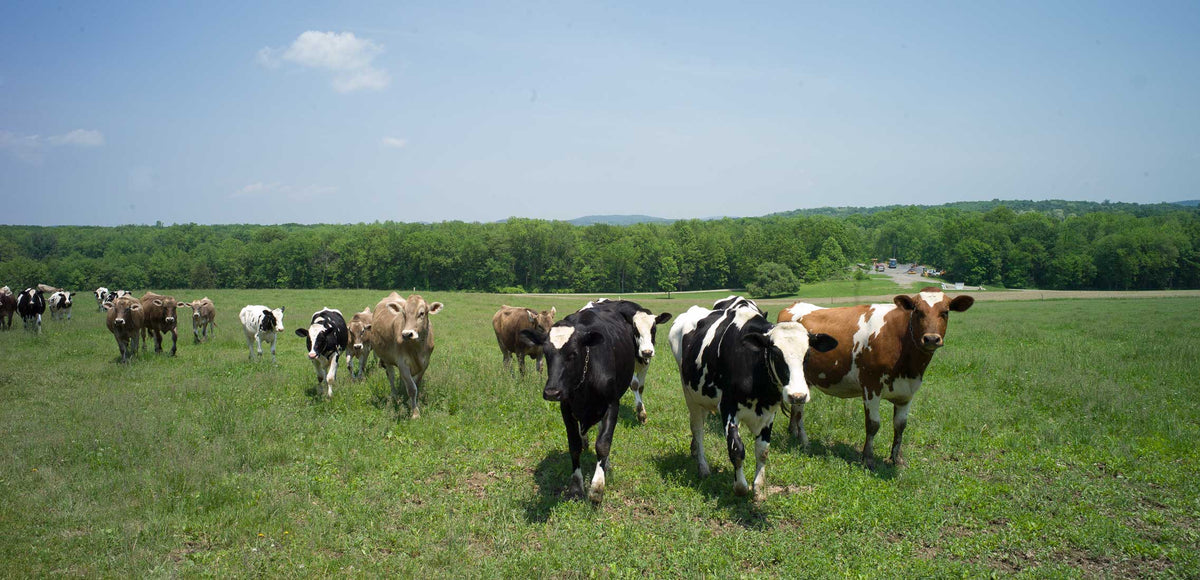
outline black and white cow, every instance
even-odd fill
[[[102,311],[106,309],[104,309],[104,303],[105,303],[109,292],[108,288],[104,287],[98,287],[93,293],[95,298],[96,298],[98,310]]]
[[[42,317],[46,309],[46,302],[42,293],[36,288],[27,288],[17,296],[17,311],[23,321],[26,330],[34,330],[39,334],[41,333]]]
[[[646,423],[647,417],[643,397],[649,363],[654,356],[657,325],[667,322],[672,315],[666,312],[661,313],[656,316],[649,310],[632,301],[624,300],[612,300],[601,298],[586,305],[580,310],[589,309],[607,310],[620,315],[626,322],[633,334],[636,345],[636,362],[631,387],[635,396],[635,411],[639,422]]]
[[[605,489],[605,475],[609,468],[608,460],[613,435],[618,418],[620,399],[629,388],[633,376],[636,356],[636,344],[623,319],[612,311],[586,309],[566,317],[553,326],[548,334],[528,329],[520,332],[524,339],[543,348],[547,365],[547,379],[543,394],[545,400],[558,402],[566,431],[573,469],[569,492],[574,495],[583,495],[583,483],[580,459],[587,431],[594,425],[600,424],[595,445],[597,464],[588,494],[590,500],[597,504],[602,501]]]
[[[697,457],[699,477],[707,477],[710,473],[703,446],[705,418],[710,412],[718,412],[724,426],[730,460],[735,470],[734,494],[744,495],[751,491],[742,469],[746,452],[739,433],[739,425],[744,424],[755,437],[756,469],[752,485],[757,497],[765,496],[765,470],[773,422],[785,390],[807,392],[803,369],[808,349],[824,352],[836,347],[836,341],[826,334],[811,334],[797,323],[771,324],[751,300],[718,301],[732,307],[713,311],[695,305],[677,318],[669,333],[669,341],[680,370],[685,398],[689,411],[692,436],[691,451]]]
[[[104,304],[112,304],[117,298],[128,296],[132,297],[132,292],[125,290],[117,290],[113,291],[107,291],[101,303],[101,308],[104,309]]]
[[[262,357],[262,342],[269,342],[272,356],[272,363],[276,362],[276,350],[275,345],[277,333],[284,330],[283,322],[284,306],[273,310],[261,305],[248,305],[241,310],[239,314],[249,351],[249,359],[254,360],[256,346],[258,355]]]
[[[52,319],[62,320],[65,315],[65,319],[70,320],[72,310],[74,293],[66,291],[59,291],[52,294],[48,302],[48,306],[51,314]]]
[[[349,332],[343,316],[339,310],[324,308],[312,316],[308,329],[296,328],[295,335],[306,339],[307,356],[313,362],[317,377],[317,392],[324,391],[325,397],[331,399],[339,356],[347,350],[349,342]]]

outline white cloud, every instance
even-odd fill
[[[390,81],[388,72],[373,65],[374,58],[383,52],[383,46],[371,40],[357,37],[352,32],[322,32],[309,30],[301,33],[286,50],[265,47],[256,53],[256,62],[266,68],[277,68],[282,60],[304,67],[332,72],[331,86],[339,92],[346,93],[364,89],[378,90],[386,87]]]
[[[79,147],[97,147],[106,144],[103,134],[96,130],[76,129],[65,134],[45,137],[36,134],[32,135],[21,135],[0,129],[0,150],[6,151],[21,161],[36,165],[41,164],[44,160],[46,152],[51,148],[68,145]]]
[[[401,148],[406,147],[408,143],[405,139],[387,136],[386,136],[381,139],[380,144],[385,147],[394,148]]]
[[[320,196],[334,194],[339,190],[336,186],[327,186],[312,184],[304,186],[297,186],[275,182],[268,183],[256,182],[244,186],[230,195],[230,198],[269,198],[278,200],[295,202],[310,201]]]
[[[94,130],[76,129],[64,135],[49,137],[48,142],[52,145],[74,145],[84,147],[95,147],[105,145],[105,138],[101,132]]]

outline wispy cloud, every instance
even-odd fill
[[[105,139],[102,133],[96,130],[76,129],[65,134],[48,136],[44,137],[40,135],[23,135],[0,129],[0,150],[5,151],[22,161],[37,165],[43,162],[47,151],[52,148],[63,146],[71,146],[89,148],[105,145]]]
[[[384,136],[380,142],[381,146],[392,148],[402,148],[406,147],[408,143],[406,139],[387,136]]]
[[[320,196],[334,194],[339,190],[336,186],[328,186],[313,184],[302,186],[298,186],[276,182],[255,182],[241,188],[231,194],[229,198],[269,198],[296,202],[303,201],[310,201]]]
[[[265,68],[277,68],[285,61],[304,67],[332,72],[331,85],[337,92],[348,93],[363,89],[384,89],[391,82],[388,72],[373,65],[373,59],[384,51],[382,45],[369,39],[359,38],[350,32],[323,32],[310,30],[302,33],[286,48],[263,47],[256,54],[255,61]]]

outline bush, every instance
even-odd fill
[[[789,267],[781,264],[770,262],[764,262],[758,266],[755,272],[754,281],[747,285],[747,289],[753,298],[763,298],[796,294],[801,284]]]
[[[496,288],[495,292],[501,294],[522,294],[526,293],[525,289],[522,286],[518,285],[516,286],[508,286]]]

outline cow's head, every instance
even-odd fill
[[[556,308],[553,307],[549,310],[544,310],[539,313],[530,309],[526,309],[527,315],[531,323],[537,328],[541,330],[543,334],[548,333],[554,322],[554,318],[556,314]]]
[[[104,303],[103,307],[108,313],[108,318],[116,327],[123,327],[130,323],[140,320],[141,312],[141,305],[139,301],[130,299],[119,299],[113,301]]]
[[[581,386],[589,371],[591,349],[605,343],[604,335],[588,327],[595,319],[595,314],[584,309],[574,322],[561,321],[552,327],[547,334],[534,329],[521,330],[523,340],[542,347],[547,365],[547,381],[543,391],[543,398],[548,401],[565,401],[571,398],[573,391]]]
[[[311,324],[307,329],[297,328],[295,334],[306,339],[307,354],[309,359],[316,359],[319,355],[331,353],[344,347],[344,344],[338,344],[334,323],[327,315],[331,310],[323,310],[313,315]]]
[[[784,396],[792,403],[807,403],[810,397],[810,393],[804,374],[804,362],[810,348],[819,352],[826,352],[837,347],[837,340],[828,334],[820,333],[810,333],[797,322],[782,322],[777,324],[767,333],[748,333],[742,337],[743,344],[753,352],[764,355],[766,369],[770,380],[780,388]]]
[[[359,357],[370,344],[370,332],[372,325],[371,321],[372,311],[368,308],[353,317],[348,326],[351,353]]]
[[[714,302],[713,310],[722,310],[744,308],[750,308],[756,311],[765,317],[768,313],[764,310],[760,309],[755,301],[751,299],[735,295],[731,295],[723,299],[718,300]]]
[[[931,353],[943,345],[948,323],[949,311],[962,312],[968,310],[974,303],[973,297],[966,295],[960,295],[951,300],[937,287],[926,287],[917,296],[899,295],[893,298],[895,305],[907,313],[909,317],[907,333],[913,342],[925,351]]]
[[[428,303],[419,295],[414,294],[405,299],[389,302],[386,307],[395,314],[399,323],[399,335],[402,340],[422,340],[428,335],[430,326],[429,316],[436,314],[442,310],[443,304],[439,302]]]
[[[655,345],[657,325],[664,323],[670,319],[672,314],[664,312],[656,316],[648,311],[636,311],[630,321],[634,326],[637,358],[644,364],[648,364],[655,354]]]
[[[5,285],[6,286],[0,287],[0,295],[12,295],[12,292],[9,286]]]
[[[106,287],[99,287],[94,291],[94,295],[98,303],[103,303],[109,292]]]
[[[268,333],[283,332],[284,330],[283,322],[284,306],[276,309],[270,310],[264,308],[262,311],[262,319],[259,326],[260,331]]]
[[[61,309],[67,309],[73,307],[72,296],[73,293],[66,291],[61,291],[56,293],[57,296],[59,296],[58,303],[58,307]]]
[[[152,300],[152,304],[163,309],[163,318],[166,324],[171,325],[175,324],[176,321],[177,307],[178,302],[170,297],[159,297]]]
[[[192,311],[192,316],[193,322],[197,321],[200,317],[200,313],[199,311],[201,302],[200,300],[196,300],[191,302],[177,302],[177,308],[190,308]]]

